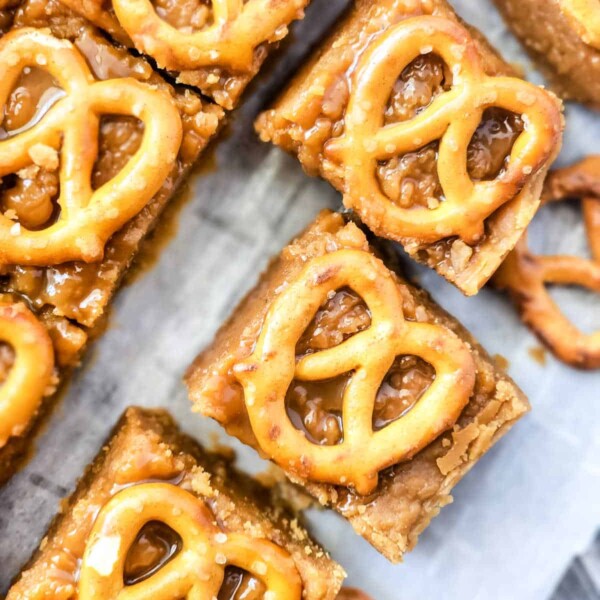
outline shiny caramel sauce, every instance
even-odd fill
[[[228,566],[225,570],[225,577],[218,595],[218,600],[263,600],[266,589],[265,585],[259,580],[242,570],[235,567]]]
[[[190,33],[201,30],[212,25],[214,21],[213,18],[212,1],[208,0],[153,0],[153,4],[158,15],[169,24],[183,32]]]
[[[352,375],[348,373],[331,379],[316,382],[293,380],[288,390],[285,403],[288,416],[296,428],[304,432],[311,442],[322,445],[335,445],[343,442],[343,395]],[[368,328],[371,322],[369,311],[362,299],[352,290],[345,288],[334,293],[319,310],[297,344],[296,353],[298,357],[336,346],[353,335]],[[407,413],[418,401],[430,386],[435,377],[435,372],[432,366],[416,356],[398,356],[380,386],[375,399],[372,426],[375,431],[382,429]]]
[[[157,521],[151,521],[142,528],[127,554],[124,571],[124,581],[126,585],[133,585],[146,579],[158,571],[172,559],[180,550],[182,541],[179,535],[165,524]]]
[[[437,172],[438,141],[425,144],[418,150],[378,163],[377,175],[382,191],[391,201],[403,208],[417,207],[435,209],[444,198]],[[412,119],[431,105],[437,96],[451,88],[452,76],[442,59],[435,54],[425,54],[418,57],[405,68],[396,82],[385,111],[384,124],[388,125]],[[490,108],[484,111],[482,121],[471,139],[467,152],[467,165],[468,173],[474,181],[496,179],[505,166],[515,141],[523,130],[523,122],[519,116],[499,108]]]

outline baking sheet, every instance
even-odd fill
[[[296,160],[257,140],[251,126],[254,116],[295,68],[347,2],[314,0],[306,19],[252,88],[229,128],[203,162],[203,167],[191,184],[193,196],[179,215],[177,234],[163,250],[157,265],[119,293],[109,330],[94,347],[36,442],[36,455],[0,492],[0,593],[37,545],[63,496],[71,491],[86,465],[93,458],[123,409],[132,404],[169,407],[187,431],[208,442],[210,432],[221,432],[216,425],[191,413],[181,375],[198,351],[209,342],[218,327],[273,254],[315,217],[320,208],[339,206],[339,195],[325,182],[305,176]],[[442,511],[402,566],[391,566],[351,530],[350,526],[334,513],[311,511],[309,518],[315,534],[349,572],[348,583],[370,592],[376,600],[548,599],[574,555],[588,547],[600,522],[600,374],[578,373],[549,358],[542,366],[529,353],[539,344],[519,322],[506,298],[488,289],[468,300],[434,274],[417,268],[416,272],[424,286],[480,339],[491,354],[499,353],[509,361],[509,371],[531,398],[534,411],[479,463],[455,490],[455,503]],[[534,227],[553,241],[542,248],[547,251],[585,252],[582,225],[575,207],[564,206],[543,210]],[[529,69],[527,60],[487,0],[455,0],[455,4],[462,16],[482,29],[505,56]],[[600,117],[579,107],[569,107],[563,164],[600,149]],[[600,304],[597,297],[564,293],[561,298],[580,324],[600,329]],[[263,471],[266,467],[251,450],[221,436],[238,450],[242,466]]]

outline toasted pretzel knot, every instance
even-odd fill
[[[541,256],[533,254],[528,248],[526,234],[520,241],[516,248],[507,258],[497,273],[494,280],[497,286],[508,290],[518,307],[524,322],[530,327],[559,359],[575,367],[589,369],[600,368],[600,331],[590,334],[584,334],[563,314],[546,289],[546,285],[576,285],[600,293],[600,157],[594,156],[568,168],[552,172],[545,185],[544,202],[552,202],[575,197],[582,198],[582,208],[587,236],[592,256],[591,260],[573,256],[558,255],[552,256]]]
[[[178,70],[193,69],[203,66],[219,66],[239,70],[248,70],[252,65],[255,48],[262,43],[276,38],[278,30],[294,19],[305,4],[305,0],[212,0],[212,23],[195,32],[189,33],[177,29],[161,18],[150,0],[112,0],[112,5],[119,21],[138,49],[152,56],[161,67]]]
[[[94,261],[102,259],[105,244],[109,237],[140,211],[160,188],[174,165],[182,137],[181,120],[177,110],[166,94],[129,78],[96,82],[80,52],[69,42],[57,39],[40,30],[20,29],[0,39],[0,63],[4,67],[0,83],[0,105],[5,105],[23,69],[27,67],[43,68],[51,74],[65,93],[38,121],[24,130],[15,131],[0,143],[0,178],[33,164],[29,151],[38,143],[60,152],[60,214],[54,223],[41,230],[14,229],[15,222],[0,214],[0,262],[9,264],[48,265],[74,260]],[[102,114],[130,115],[141,120],[145,128],[140,147],[119,174],[98,189],[92,189],[91,176],[97,154],[100,118]]]
[[[344,134],[327,143],[326,154],[345,168],[344,203],[358,213],[363,221],[376,231],[393,238],[413,237],[426,242],[433,242],[449,236],[458,236],[469,244],[477,241],[484,234],[484,220],[502,205],[516,196],[526,182],[551,156],[560,135],[560,114],[556,103],[547,93],[524,81],[509,77],[490,77],[485,74],[475,43],[463,27],[446,19],[426,16],[408,19],[389,29],[371,44],[361,58],[353,77],[352,90],[344,119]],[[439,139],[437,170],[445,200],[435,209],[402,208],[382,194],[376,174],[378,162],[415,151]],[[434,98],[431,104],[410,120],[384,126],[384,111],[398,76],[420,54],[431,52],[440,56],[452,72],[452,88]],[[515,142],[505,168],[495,180],[473,182],[468,174],[467,149],[486,108],[499,107],[523,116],[526,128]]]
[[[438,325],[404,321],[401,295],[391,274],[378,259],[364,251],[345,249],[313,259],[302,272],[278,297],[269,309],[254,351],[248,359],[234,366],[234,373],[244,387],[246,405],[253,431],[263,451],[282,467],[311,480],[354,487],[360,494],[368,494],[377,486],[379,470],[409,458],[454,424],[468,400],[474,385],[475,367],[469,350],[452,332]],[[318,381],[352,373],[343,395],[343,442],[333,446],[322,446],[311,443],[290,421],[286,413],[285,397],[292,380]],[[334,347],[296,359],[295,345],[330,292],[348,286],[363,298],[372,316],[370,327]],[[416,355],[432,365],[436,373],[434,381],[415,406],[404,416],[380,431],[373,432],[372,417],[377,391],[396,358],[401,355]]]
[[[600,49],[600,3],[596,0],[559,0],[559,4],[579,34],[586,43],[596,48]]]
[[[45,327],[24,304],[0,300],[0,341],[10,346],[14,353],[14,362],[0,388],[0,447],[4,446],[10,437],[21,434],[35,413],[50,383],[54,368],[54,355],[53,344]]]
[[[293,560],[285,550],[265,539],[255,539],[239,533],[223,533],[214,523],[214,518],[203,502],[190,493],[172,484],[162,483],[148,483],[130,487],[116,494],[100,511],[88,540],[84,555],[79,578],[79,597],[83,600],[117,600],[187,598],[197,600],[216,599],[224,579],[224,570],[227,565],[239,567],[263,582],[274,600],[301,600],[302,584]],[[138,583],[125,586],[124,573],[127,554],[142,527],[153,520],[164,523],[176,532],[182,540],[181,548],[175,557]]]

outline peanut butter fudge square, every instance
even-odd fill
[[[542,181],[560,146],[562,126],[560,102],[544,90],[517,78],[479,33],[463,24],[445,0],[356,0],[350,12],[287,87],[274,105],[257,119],[256,127],[261,137],[296,155],[309,175],[321,175],[342,192],[344,201],[375,234],[398,241],[412,257],[436,270],[469,296],[477,293],[514,246],[538,208]]]
[[[288,33],[288,27],[293,20],[302,18],[304,9],[311,0],[161,0],[154,2],[145,0],[58,0],[63,4],[91,21],[125,46],[132,47],[155,60],[159,67],[171,71],[180,83],[192,85],[227,109],[234,108],[245,88],[257,73],[269,53]],[[37,4],[45,4],[47,0],[37,0]]]
[[[490,447],[530,408],[525,397],[512,381],[498,369],[469,333],[422,292],[389,268],[369,244],[362,230],[338,214],[324,212],[301,236],[284,249],[218,333],[214,343],[198,357],[187,373],[186,381],[195,410],[218,421],[229,432],[281,466],[292,481],[305,487],[322,504],[333,508],[348,519],[354,528],[391,561],[400,561],[432,519],[451,499],[451,489]]]
[[[0,135],[0,375],[4,383],[0,392],[0,483],[14,472],[16,459],[24,453],[29,433],[69,370],[77,364],[87,340],[102,331],[108,305],[143,240],[153,228],[166,204],[219,126],[224,113],[189,90],[171,86],[144,60],[112,45],[84,20],[67,16],[56,3],[25,3],[15,13],[11,31],[0,39],[0,64],[4,69],[0,91],[3,114]]]
[[[334,600],[344,577],[343,571],[308,535],[288,508],[273,501],[268,489],[233,468],[230,460],[216,454],[208,453],[196,442],[179,431],[167,411],[131,408],[126,411],[110,440],[87,471],[53,523],[39,548],[8,593],[7,600],[41,597],[64,600],[82,598],[151,597],[158,600],[189,597],[225,600],[248,598],[276,600]]]
[[[494,0],[511,29],[522,42],[532,57],[550,80],[552,86],[561,97],[586,103],[596,109],[600,109],[600,4],[594,0]]]

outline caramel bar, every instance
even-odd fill
[[[129,408],[111,438],[85,474],[51,526],[39,549],[8,592],[7,600],[41,597],[66,600],[77,598],[113,598],[122,593],[138,597],[175,598],[179,597],[218,598],[222,600],[251,597],[279,600],[334,600],[344,577],[343,571],[310,537],[288,508],[270,498],[269,490],[233,468],[231,461],[220,455],[209,453],[193,440],[181,433],[166,411]]]
[[[199,355],[185,378],[195,410],[218,421],[229,432],[281,466],[292,481],[304,486],[322,504],[333,508],[348,519],[355,529],[392,562],[400,561],[439,510],[452,500],[451,489],[493,444],[530,408],[525,396],[495,364],[470,334],[422,291],[401,277],[385,249],[373,249],[362,230],[338,214],[324,212],[303,234],[282,251],[218,333],[213,344]]]
[[[436,270],[469,296],[477,293],[514,246],[538,208],[542,181],[560,146],[562,123],[560,102],[542,89],[517,78],[478,32],[463,25],[445,0],[357,0],[349,13],[288,86],[274,105],[257,119],[256,127],[263,141],[271,141],[297,156],[308,174],[321,175],[343,193],[343,200],[375,234],[398,241],[412,257]]]

